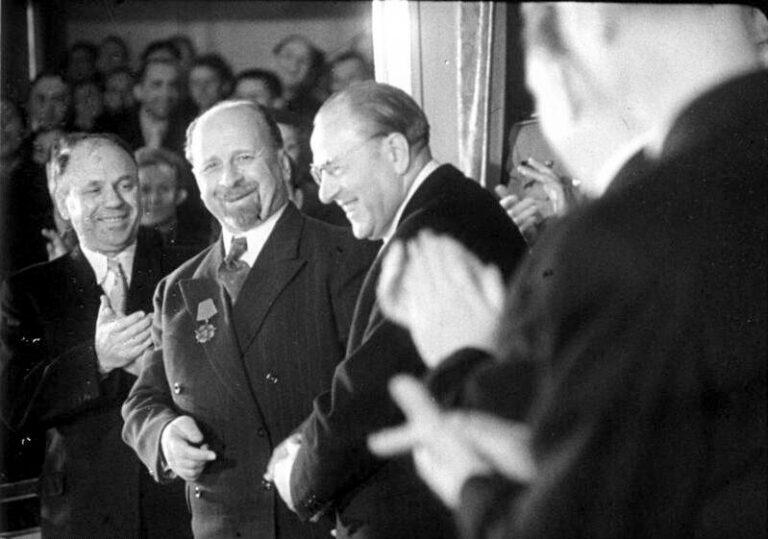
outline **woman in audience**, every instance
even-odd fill
[[[115,35],[109,35],[100,44],[98,53],[97,68],[102,77],[116,70],[123,69],[129,69],[130,65],[130,54],[127,45],[123,39]]]
[[[276,62],[277,73],[281,80],[286,109],[309,119],[313,118],[325,96],[324,92],[317,88],[317,84],[324,62],[323,53],[318,49],[305,37],[298,35],[291,35],[279,42],[273,50]]]

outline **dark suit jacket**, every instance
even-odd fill
[[[313,412],[301,429],[306,441],[299,452],[291,477],[293,498],[300,516],[309,518],[322,511],[337,510],[337,536],[374,537],[445,537],[454,534],[446,510],[429,492],[416,476],[408,458],[384,462],[369,453],[366,444],[367,435],[379,429],[399,423],[403,418],[387,394],[387,382],[393,374],[404,372],[421,375],[425,368],[406,330],[385,320],[376,303],[375,293],[380,267],[380,256],[367,276],[357,304],[345,361],[336,369],[332,389],[316,399]],[[443,165],[432,173],[407,204],[394,236],[395,240],[407,239],[428,228],[454,236],[485,261],[498,264],[507,277],[526,249],[524,240],[493,197],[450,165]]]
[[[277,492],[261,480],[274,447],[292,432],[311,410],[312,398],[329,387],[334,368],[342,358],[356,295],[374,254],[375,245],[356,241],[348,231],[302,216],[290,203],[254,263],[232,310],[216,276],[224,254],[220,240],[161,282],[155,295],[155,348],[124,407],[124,438],[162,481],[165,477],[159,451],[161,433],[166,424],[181,414],[195,418],[216,456],[196,482],[186,484],[196,537],[328,537],[329,527],[304,524],[277,499]],[[197,320],[199,304],[211,300],[217,311],[208,321],[215,329],[209,340],[196,338],[196,330],[204,323]]]
[[[766,535],[766,261],[768,161],[768,75],[765,71],[735,79],[697,98],[675,122],[656,166],[639,181],[630,181],[622,174],[599,201],[563,221],[542,243],[517,280],[508,302],[505,337],[498,353],[507,361],[491,369],[479,358],[476,364],[489,384],[507,385],[508,394],[517,394],[509,372],[533,363],[541,376],[530,419],[540,480],[526,487],[498,478],[473,478],[464,486],[458,518],[465,537],[756,537]]]
[[[163,487],[156,486],[132,451],[122,441],[120,407],[136,377],[120,369],[112,370],[103,380],[98,372],[94,344],[95,324],[102,290],[95,280],[93,270],[78,247],[69,254],[50,262],[31,267],[9,278],[3,286],[0,328],[1,407],[2,417],[11,428],[23,432],[47,429],[47,446],[40,486],[43,536],[64,537],[190,537],[189,517],[184,505],[182,485],[177,483]],[[161,255],[157,235],[141,233],[138,241],[125,312],[150,311],[152,292],[157,282],[180,262],[169,254]]]

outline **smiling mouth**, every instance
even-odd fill
[[[342,209],[345,213],[348,213],[354,210],[356,200],[350,200],[352,201],[341,202],[337,202],[337,203]]]
[[[227,203],[231,203],[236,202],[251,195],[253,193],[258,189],[258,187],[254,187],[251,189],[234,191],[230,191],[223,193],[218,197],[222,202]]]
[[[123,215],[119,216],[112,216],[100,217],[99,220],[108,224],[117,224],[122,222],[126,220],[128,216],[126,215]]]

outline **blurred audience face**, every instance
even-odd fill
[[[50,156],[51,148],[56,141],[65,134],[63,130],[54,127],[53,129],[41,131],[36,134],[33,142],[32,153],[33,161],[39,165],[44,166],[47,162]]]
[[[45,129],[65,125],[70,103],[70,89],[60,76],[56,75],[41,77],[32,88],[29,100],[29,106],[30,124],[33,130]]]
[[[339,91],[347,87],[352,83],[364,81],[370,79],[367,68],[359,58],[349,58],[344,60],[334,63],[331,69],[330,89],[332,93]]]
[[[302,87],[306,82],[312,67],[312,52],[309,45],[302,40],[298,39],[294,39],[285,43],[280,49],[276,56],[278,73],[285,90],[292,91]]]
[[[295,126],[278,122],[278,126],[283,140],[283,148],[287,155],[292,159],[295,164],[299,165],[303,162],[301,133],[299,128]]]
[[[146,63],[158,61],[163,62],[179,62],[179,59],[174,52],[174,51],[169,48],[165,48],[161,47],[148,54],[145,61]]]
[[[321,110],[316,117],[310,143],[314,161],[321,168],[319,198],[325,204],[335,202],[342,208],[351,224],[354,235],[359,239],[380,240],[388,229],[404,196],[399,178],[391,160],[386,158],[382,143],[383,137],[377,136],[373,128],[353,113],[345,103],[337,103]]]
[[[139,222],[140,204],[137,169],[132,156],[115,144],[102,139],[89,139],[79,143],[72,149],[69,161],[64,172],[59,179],[56,195],[57,206],[63,218],[70,220],[81,243],[90,249],[106,254],[118,253],[135,242]]]
[[[96,59],[90,51],[84,47],[76,47],[71,50],[69,56],[67,66],[67,77],[70,82],[76,82],[92,78],[96,72]]]
[[[203,112],[224,98],[225,90],[224,82],[216,71],[205,65],[198,65],[193,68],[189,74],[189,94],[195,104],[198,108],[199,112]]]
[[[175,168],[165,163],[155,163],[139,167],[138,174],[140,186],[143,211],[140,224],[147,226],[155,226],[175,220],[177,206],[183,202],[186,197],[186,192],[179,188]]]
[[[94,82],[77,84],[73,91],[73,97],[75,117],[75,124],[77,128],[86,131],[91,129],[96,118],[103,112],[104,106],[104,102],[103,95],[98,85]]]
[[[123,43],[113,38],[107,38],[101,44],[99,48],[99,55],[97,65],[99,73],[106,74],[118,69],[127,67],[129,62],[128,53]]]
[[[181,56],[179,61],[182,68],[185,72],[188,72],[197,54],[194,44],[188,36],[184,35],[177,35],[171,38],[172,43],[177,47]]]
[[[190,143],[190,155],[193,169],[204,204],[226,229],[234,233],[248,231],[266,220],[288,201],[284,178],[290,171],[290,164],[283,150],[277,147],[269,128],[261,113],[247,105],[233,105],[227,105],[213,109],[198,119],[193,131]]]
[[[255,78],[244,78],[239,81],[236,86],[234,92],[234,96],[239,99],[247,99],[268,108],[275,108],[278,98],[271,91],[268,86],[263,80]]]
[[[124,71],[117,71],[107,76],[105,82],[104,101],[104,105],[107,110],[114,113],[132,107],[134,103],[133,87],[134,83],[132,76],[128,73]]]
[[[180,83],[180,72],[178,67],[175,63],[163,62],[151,62],[147,66],[143,80],[135,88],[135,97],[141,104],[143,110],[156,119],[161,120],[167,119],[179,103],[180,97],[179,87]]]
[[[6,99],[2,99],[0,103],[0,158],[4,161],[14,157],[17,153],[24,139],[24,126],[17,107]]]

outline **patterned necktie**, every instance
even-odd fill
[[[233,304],[234,304],[246,278],[250,269],[248,264],[239,258],[247,251],[247,240],[243,237],[233,237],[230,250],[221,265],[218,275],[220,281],[227,291]]]
[[[120,315],[124,315],[125,304],[128,286],[125,275],[119,261],[115,258],[107,258],[107,269],[108,275],[111,274],[112,280],[112,285],[107,294],[109,298],[110,304],[114,312]]]

